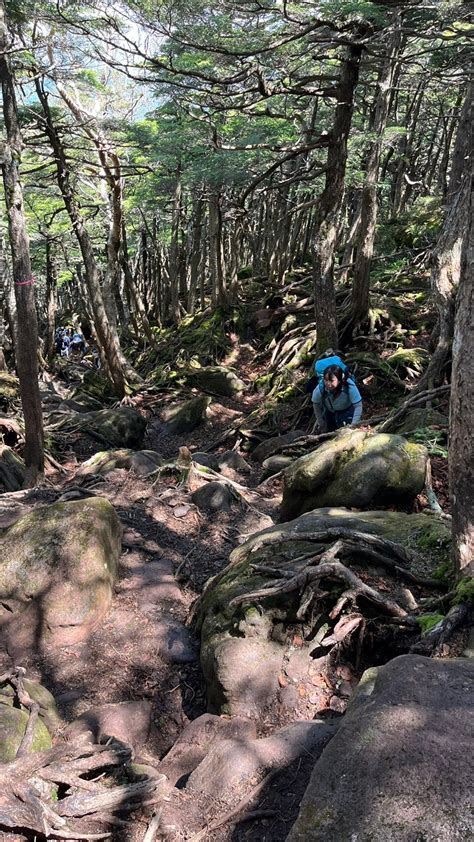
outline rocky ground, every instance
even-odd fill
[[[50,466],[45,488],[2,495],[2,526],[6,526],[20,513],[52,501],[77,499],[92,493],[109,500],[115,508],[124,527],[121,557],[112,606],[103,622],[86,641],[21,655],[21,665],[54,695],[62,719],[58,737],[68,734],[68,723],[107,704],[125,703],[122,724],[116,725],[132,743],[137,761],[166,771],[166,756],[189,725],[207,711],[206,687],[199,663],[199,642],[187,620],[206,582],[227,566],[230,552],[250,536],[278,520],[282,481],[278,478],[257,488],[262,469],[241,448],[239,468],[224,466],[222,473],[236,485],[236,493],[227,506],[207,511],[195,503],[193,494],[203,482],[192,474],[183,484],[178,475],[162,473],[142,478],[126,468],[117,468],[103,476],[96,474],[84,478],[78,471],[83,454],[65,444],[60,462],[65,466],[61,472]],[[193,840],[283,842],[293,824],[316,757],[307,746],[295,758],[284,754],[271,773],[265,775],[243,776],[241,789],[233,782],[232,799],[219,796],[219,786],[197,793],[173,789],[165,805],[160,827],[181,827],[179,838]],[[288,639],[286,667],[279,677],[282,703],[268,708],[255,724],[255,735],[266,739],[297,719],[310,721],[319,716],[337,724],[363,670],[340,669],[337,695],[317,666],[301,681],[298,663],[302,644],[300,628],[295,627]],[[192,454],[205,451],[217,457],[244,444],[227,432],[259,405],[260,395],[249,390],[237,397],[214,397],[205,422],[191,433],[170,435],[163,423],[164,400],[158,395],[135,399],[134,408],[148,421],[144,447],[172,459],[184,445]],[[126,825],[120,812],[111,837],[124,842],[143,841],[153,813],[153,806],[137,808]],[[446,504],[446,466],[441,458],[433,463],[434,484],[441,503]],[[252,363],[249,349],[241,353],[239,374],[247,382]],[[12,667],[12,657],[0,649],[0,674]],[[277,757],[282,748],[268,743],[268,751]],[[415,505],[420,511],[427,505],[422,495]],[[3,833],[1,839],[25,838]],[[186,773],[177,783],[178,789],[186,779]],[[287,422],[282,416],[282,433]]]

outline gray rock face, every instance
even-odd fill
[[[7,491],[16,491],[22,489],[25,476],[25,467],[22,459],[13,452],[8,446],[0,444],[0,493]]]
[[[294,430],[280,436],[272,437],[262,442],[254,449],[251,455],[254,460],[260,463],[262,463],[268,458],[277,452],[279,448],[296,440],[306,434],[301,430]]]
[[[407,442],[402,436],[387,434],[374,434],[358,430],[341,430],[337,437],[324,443],[314,451],[294,461],[283,475],[284,482],[281,519],[289,520],[307,511],[325,506],[344,506],[363,509],[382,504],[392,504],[411,501],[424,487],[428,451],[423,446]]]
[[[474,664],[464,659],[448,661],[408,655],[396,658],[379,669],[372,692],[366,699],[351,705],[338,732],[326,748],[315,767],[296,822],[286,842],[413,842],[417,841],[456,842],[474,838],[474,823],[471,811],[474,746],[472,727],[472,702],[474,687]]]
[[[208,511],[229,511],[234,500],[232,492],[226,484],[218,481],[212,481],[193,492],[192,497],[193,502],[201,509]]]
[[[222,366],[191,369],[186,372],[186,380],[188,384],[204,391],[208,391],[221,396],[232,396],[241,392],[245,389],[245,385],[232,370]]]
[[[284,650],[278,643],[264,638],[224,637],[209,648],[204,646],[201,651],[201,662],[204,674],[208,684],[208,706],[210,711],[246,717],[256,717],[267,707],[274,702],[278,688],[278,676],[282,667]]]
[[[225,740],[251,741],[256,738],[256,726],[251,720],[239,717],[223,717],[210,714],[203,714],[195,720],[189,722],[159,766],[159,771],[166,775],[172,785],[195,769],[216,744]]]
[[[193,431],[205,418],[207,408],[212,400],[208,397],[202,396],[190,400],[182,404],[171,407],[164,411],[162,416],[165,423],[165,431],[170,434],[174,435]]]
[[[253,780],[262,778],[272,770],[287,767],[303,753],[309,752],[317,758],[337,729],[337,725],[326,721],[313,721],[309,722],[298,722],[282,729],[271,736],[259,740],[241,736],[216,743],[190,777],[186,786],[186,792],[203,793],[213,798],[226,801],[231,800],[236,790],[245,789]]]
[[[21,518],[0,536],[0,597],[7,599],[13,598],[25,609],[13,615],[5,630],[10,654],[18,656],[34,649],[41,650],[44,644],[57,645],[72,644],[84,639],[98,625],[111,603],[113,583],[121,547],[122,528],[112,505],[104,499],[91,498],[75,502],[59,503],[37,509]]]
[[[218,459],[219,470],[225,475],[227,470],[231,475],[233,472],[240,473],[250,473],[250,467],[244,458],[237,452],[230,450],[232,451],[227,451],[219,456]]]
[[[89,709],[67,727],[66,734],[71,740],[81,734],[90,734],[91,741],[99,742],[111,736],[129,745],[134,749],[141,747],[147,740],[151,724],[151,717],[152,707],[150,702],[144,701],[134,701],[130,702],[112,703]]]
[[[146,421],[141,415],[128,407],[119,407],[115,409],[106,409],[95,412],[87,412],[75,417],[83,425],[87,434],[88,428],[92,433],[96,432],[101,439],[112,447],[118,447],[133,448],[138,447],[142,444],[146,428]]]

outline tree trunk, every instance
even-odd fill
[[[117,333],[108,319],[103,300],[99,277],[99,271],[96,261],[91,240],[74,196],[67,160],[62,143],[52,118],[47,95],[39,78],[35,82],[37,93],[45,115],[44,128],[54,152],[58,183],[75,234],[77,238],[83,259],[86,283],[91,303],[97,340],[102,350],[109,373],[119,397],[124,397],[127,377],[136,380],[136,375],[128,364],[122,352]]]
[[[7,55],[10,41],[4,3],[0,0],[0,74],[3,98],[3,111],[6,134],[3,163],[3,181],[8,220],[18,327],[16,339],[16,365],[20,383],[20,391],[25,424],[25,446],[24,457],[26,469],[25,487],[33,487],[44,474],[44,443],[42,410],[38,380],[38,334],[34,290],[34,281],[32,277],[28,238],[23,205],[23,195],[19,175],[19,164],[22,146],[22,142],[18,119],[14,83]]]
[[[129,261],[125,225],[122,221],[123,227],[121,241],[122,242],[121,253],[121,263],[124,275],[125,282],[129,292],[132,305],[134,311],[138,316],[141,322],[147,339],[152,346],[156,348],[156,343],[147,315],[143,300],[139,292],[134,280]]]
[[[460,276],[462,245],[466,230],[470,186],[467,178],[471,149],[470,145],[472,134],[471,123],[474,85],[471,83],[468,88],[458,127],[452,162],[450,182],[448,187],[446,217],[437,243],[432,255],[431,285],[438,312],[438,338],[436,347],[431,357],[426,371],[416,387],[417,392],[437,386],[443,381],[445,374],[445,366],[449,356],[453,336],[455,300]]]
[[[339,218],[344,195],[344,184],[347,156],[347,143],[352,119],[354,95],[358,80],[361,49],[358,45],[348,46],[346,56],[342,63],[336,108],[331,140],[328,148],[327,165],[325,184],[319,207],[315,238],[313,244],[313,264],[314,298],[316,320],[317,346],[320,352],[329,347],[337,348],[338,338],[334,281],[333,277],[334,255],[337,243],[340,222]]]
[[[474,577],[474,427],[472,423],[472,409],[474,405],[474,270],[473,191],[472,176],[470,168],[465,175],[468,186],[467,218],[464,217],[465,237],[457,301],[453,349],[452,389],[451,393],[450,416],[449,476],[452,501],[452,516],[453,558],[458,577]],[[470,149],[472,150],[472,124],[468,131],[471,141]]]
[[[7,369],[4,353],[5,341],[5,313],[8,290],[8,268],[4,250],[4,241],[2,236],[0,236],[0,371],[6,371]]]
[[[51,236],[47,235],[46,238],[46,300],[45,304],[47,324],[46,326],[45,349],[45,356],[51,360],[55,353],[55,323],[57,304],[57,282],[56,263]]]
[[[198,287],[200,269],[202,258],[202,233],[204,212],[205,206],[202,189],[193,204],[191,244],[190,272],[189,289],[187,305],[188,312],[192,314],[195,308],[196,294]]]
[[[378,178],[383,138],[388,116],[393,82],[402,40],[400,30],[395,20],[395,30],[387,47],[387,52],[380,69],[372,117],[369,124],[369,131],[376,138],[370,143],[366,159],[366,173],[360,201],[360,221],[358,233],[351,300],[351,333],[361,325],[368,317],[369,309],[370,271],[374,246],[378,208],[377,193]]]

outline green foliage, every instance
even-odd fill
[[[424,636],[432,629],[445,619],[444,615],[436,613],[426,613],[416,618],[417,622],[420,627],[422,632],[422,636]]]
[[[453,604],[459,604],[463,602],[467,602],[474,606],[474,579],[465,577],[461,579],[456,586],[456,594],[453,601]]]
[[[447,432],[442,430],[431,427],[418,428],[409,434],[409,439],[426,447],[430,456],[437,456],[448,459],[448,452],[446,444],[447,436]]]

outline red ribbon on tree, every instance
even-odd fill
[[[20,286],[33,285],[35,282],[35,278],[32,276],[29,280],[23,281],[15,281],[15,286]]]

